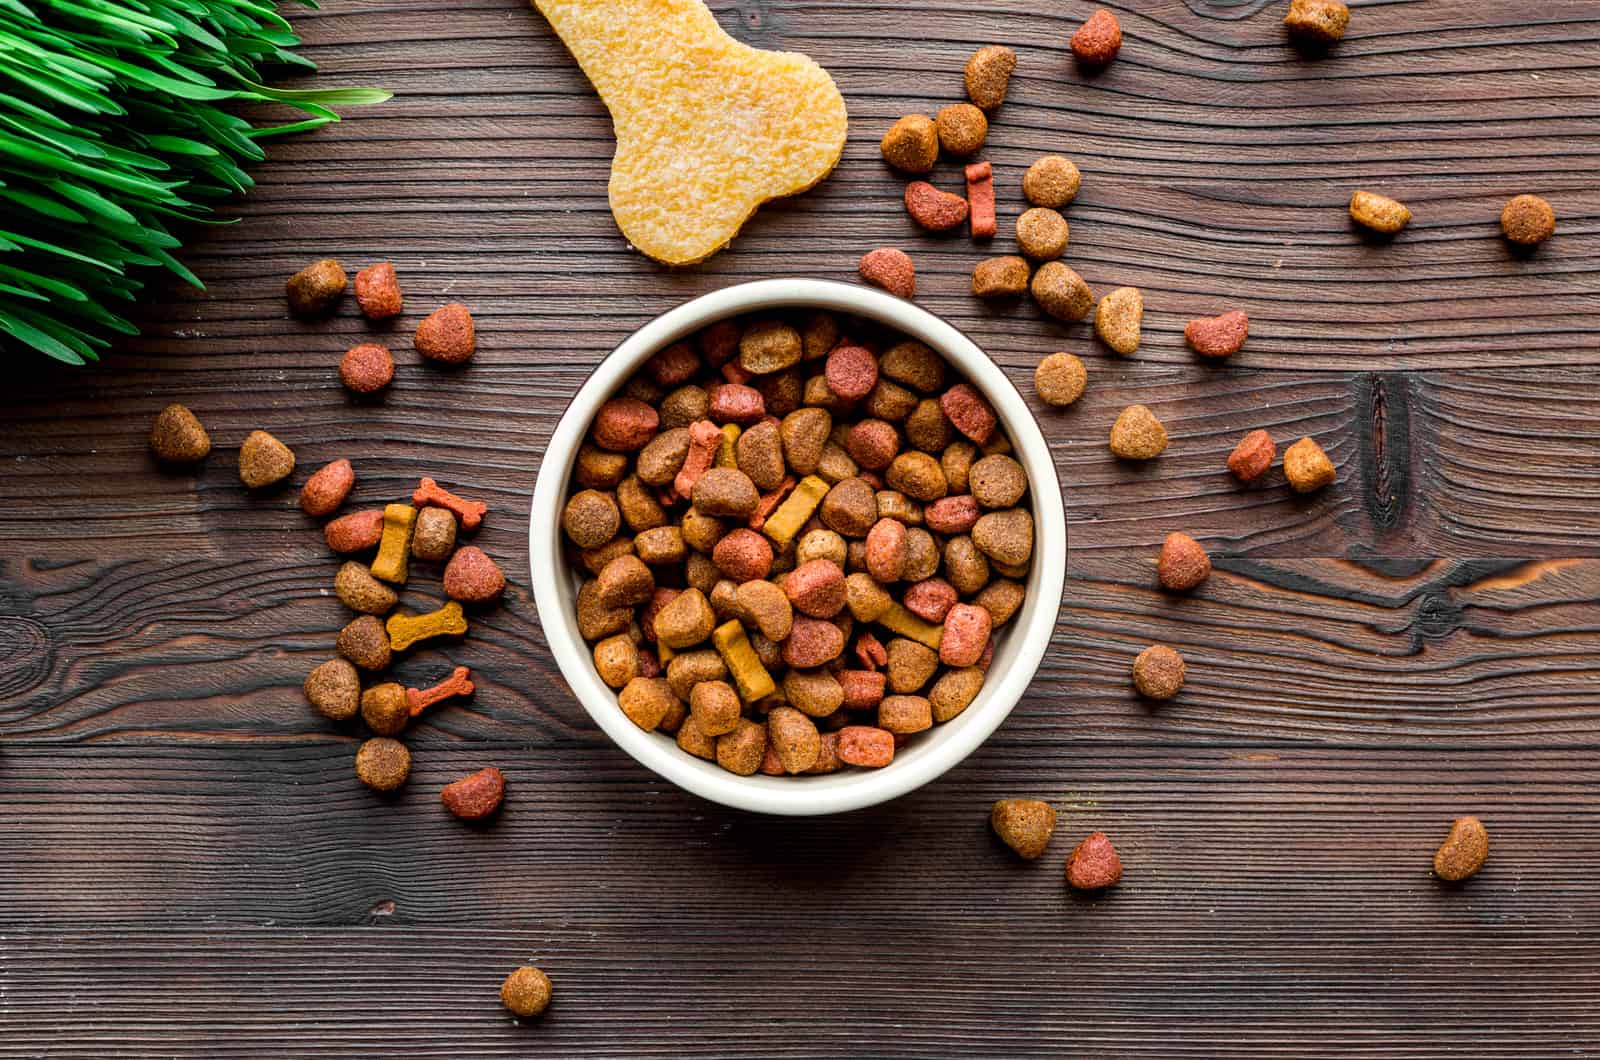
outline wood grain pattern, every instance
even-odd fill
[[[142,310],[145,332],[93,372],[16,363],[0,405],[0,1059],[31,1057],[1287,1056],[1594,1055],[1600,815],[1600,401],[1593,388],[1600,306],[1600,23],[1589,0],[1357,3],[1348,39],[1319,59],[1286,44],[1280,0],[1141,0],[1116,6],[1127,39],[1116,65],[1094,77],[1073,67],[1065,40],[1096,4],[1013,1],[892,7],[860,0],[710,0],[723,26],[755,46],[807,51],[836,75],[853,118],[844,162],[815,192],[762,210],[730,250],[691,270],[665,271],[627,250],[605,206],[611,123],[556,38],[521,0],[336,0],[291,15],[326,83],[382,83],[400,94],[317,134],[273,143],[235,226],[194,233],[186,259],[208,290],[158,286]],[[986,347],[1031,402],[1031,366],[1056,348],[1084,356],[1092,383],[1072,410],[1036,409],[1066,488],[1071,561],[1054,640],[1029,694],[985,747],[938,782],[889,805],[826,820],[768,821],[699,802],[646,773],[606,740],[559,680],[533,608],[524,553],[530,490],[554,422],[596,363],[630,331],[682,299],[741,280],[797,274],[851,280],[861,252],[898,244],[917,260],[920,301]],[[350,776],[356,735],[311,713],[298,688],[347,617],[330,590],[336,563],[287,490],[253,497],[238,488],[233,448],[259,426],[295,447],[303,477],[336,456],[355,461],[359,507],[402,497],[424,473],[492,505],[476,543],[503,562],[513,586],[463,642],[403,660],[396,676],[422,682],[469,664],[480,691],[415,728],[415,775],[400,797],[375,799]],[[876,141],[894,117],[956,101],[969,52],[994,41],[1015,46],[1022,62],[989,136],[1003,226],[991,248],[913,230]],[[1067,258],[1098,290],[1139,285],[1147,302],[1143,346],[1126,360],[1028,305],[980,305],[967,287],[976,260],[1010,250],[1022,171],[1043,151],[1068,153],[1085,171]],[[382,401],[351,401],[333,375],[343,349],[374,334],[352,310],[313,324],[286,316],[282,279],[319,256],[397,263],[409,309],[385,334],[401,369]],[[1279,473],[1243,488],[1222,469],[1234,441],[1255,426],[1324,443],[1340,481],[1309,499],[1290,495]],[[445,373],[414,362],[408,333],[423,312],[452,299],[473,307],[481,351],[469,368]],[[1010,794],[1049,798],[1064,814],[1047,858],[1021,866],[987,834],[987,806]],[[195,475],[158,470],[144,450],[150,416],[171,400],[199,411],[218,449]],[[1490,863],[1466,888],[1438,887],[1427,862],[1453,816],[1472,811],[1491,829]],[[509,804],[489,827],[462,828],[436,803],[442,784],[492,760],[509,776]],[[1064,891],[1061,859],[1091,829],[1109,831],[1128,866],[1123,884],[1098,899]],[[1177,528],[1204,540],[1217,569],[1200,593],[1172,597],[1153,586],[1154,551]],[[1104,448],[1110,421],[1133,401],[1156,409],[1173,443],[1153,466],[1119,464]],[[1237,306],[1252,315],[1250,344],[1226,366],[1199,364],[1181,341],[1186,320]],[[1496,233],[1500,205],[1522,190],[1552,199],[1560,233],[1534,255],[1513,255]],[[531,959],[556,977],[557,1003],[537,1026],[514,1026],[494,997],[501,975]],[[1181,698],[1155,707],[1128,688],[1132,655],[1158,640],[1184,652],[1191,676]],[[1403,198],[1417,220],[1391,243],[1352,230],[1344,206],[1358,185]],[[407,602],[438,598],[437,572],[422,567]]]

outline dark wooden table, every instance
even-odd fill
[[[1096,79],[1075,72],[1064,44],[1091,4],[717,1],[721,23],[755,46],[804,50],[834,72],[852,111],[851,139],[838,172],[811,195],[762,211],[732,248],[700,268],[668,273],[627,251],[607,212],[608,117],[541,18],[517,0],[337,0],[295,18],[326,83],[379,83],[400,94],[325,131],[276,144],[237,226],[199,234],[187,258],[208,289],[154,291],[143,338],[97,369],[64,371],[12,359],[0,423],[0,1057],[201,1057],[1359,1055],[1600,1054],[1600,606],[1600,184],[1600,14],[1589,0],[1363,3],[1331,56],[1307,59],[1285,44],[1281,0],[1145,0],[1121,5],[1123,56]],[[852,277],[858,254],[882,243],[904,246],[918,261],[921,304],[966,328],[1023,385],[1041,353],[1067,348],[1089,362],[1090,392],[1073,410],[1040,414],[1067,489],[1072,571],[1051,650],[1028,696],[988,745],[937,783],[890,805],[827,820],[766,820],[703,803],[650,776],[601,737],[556,674],[529,594],[524,523],[542,448],[567,399],[609,348],[651,316],[696,293],[759,276]],[[482,677],[476,700],[432,714],[411,736],[417,768],[404,798],[376,800],[351,777],[354,740],[311,713],[298,688],[346,618],[329,588],[335,564],[289,493],[246,495],[231,450],[258,426],[287,441],[306,470],[343,455],[357,464],[363,505],[398,497],[427,472],[493,504],[479,542],[508,568],[513,588],[463,645],[405,661],[401,676],[426,680],[461,661]],[[1065,151],[1084,169],[1068,259],[1100,290],[1131,283],[1146,292],[1144,346],[1125,361],[1026,305],[993,310],[966,292],[976,246],[913,232],[876,141],[892,118],[959,99],[965,57],[991,41],[1014,45],[1022,65],[988,139],[1006,223],[1020,209],[1019,174],[1040,152]],[[395,261],[410,306],[395,345],[428,307],[459,298],[477,314],[481,352],[466,371],[439,374],[405,357],[386,401],[352,403],[333,372],[341,350],[368,332],[353,310],[310,326],[286,317],[281,284],[302,263]],[[1320,438],[1340,468],[1338,485],[1309,499],[1230,481],[1222,457],[1250,427]],[[143,443],[152,413],[176,399],[204,417],[219,448],[197,476],[157,471]],[[990,800],[1021,794],[1050,798],[1064,813],[1049,856],[1017,865],[987,832]],[[463,828],[437,806],[440,784],[490,761],[509,776],[509,804],[491,828]],[[1453,816],[1483,817],[1494,844],[1485,872],[1459,890],[1432,880],[1429,857]],[[1103,443],[1115,411],[1138,400],[1165,417],[1173,446],[1148,468],[1114,464]],[[1112,834],[1127,866],[1123,884],[1099,899],[1065,892],[1061,859],[1091,829]],[[1218,571],[1193,599],[1153,590],[1154,548],[1175,528],[1204,540]],[[1237,305],[1252,315],[1250,345],[1225,368],[1199,364],[1181,343],[1183,322]],[[1129,660],[1154,640],[1179,646],[1191,664],[1182,698],[1155,708],[1131,695]],[[1533,257],[1515,257],[1497,236],[1500,205],[1527,190],[1553,201],[1562,230]],[[551,972],[558,999],[539,1025],[517,1027],[498,1007],[499,978],[527,960]],[[1353,232],[1344,205],[1356,186],[1403,198],[1417,220],[1390,245]]]

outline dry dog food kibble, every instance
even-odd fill
[[[304,682],[303,691],[309,703],[330,720],[343,721],[353,718],[359,709],[361,692],[358,672],[349,660],[338,658],[329,660],[312,669]]]
[[[384,527],[384,509],[371,509],[345,515],[331,521],[324,526],[324,536],[329,549],[337,553],[347,554],[365,551],[378,546]]]
[[[1167,447],[1168,437],[1164,426],[1148,407],[1141,405],[1132,405],[1122,411],[1111,429],[1109,446],[1113,454],[1124,459],[1152,459],[1161,455]]]
[[[506,579],[497,564],[480,549],[474,546],[466,546],[456,551],[449,561],[443,573],[443,587],[447,596],[453,600],[476,604],[487,603],[500,597],[506,585]]]
[[[1057,155],[1047,155],[1036,160],[1025,173],[1022,182],[1022,190],[1027,200],[1035,206],[1058,210],[1073,201],[1081,187],[1081,174],[1077,166],[1065,157]]]
[[[1350,11],[1347,5],[1339,0],[1292,0],[1284,22],[1291,35],[1310,44],[1325,46],[1336,42],[1342,38],[1348,26]]]
[[[1110,63],[1118,54],[1122,41],[1120,24],[1115,15],[1107,9],[1102,8],[1096,11],[1070,39],[1069,46],[1079,62],[1091,66],[1103,66]]]
[[[395,736],[404,730],[410,719],[409,703],[403,686],[395,682],[386,682],[368,688],[360,696],[360,712],[363,720],[374,733],[381,736]]]
[[[415,522],[411,547],[413,557],[420,560],[436,562],[448,559],[456,546],[457,522],[455,515],[447,509],[433,506],[420,508]]]
[[[355,293],[360,310],[370,320],[383,320],[399,315],[403,307],[403,300],[395,270],[391,262],[384,261],[358,271],[354,280]]]
[[[978,297],[986,299],[1018,298],[1028,290],[1030,274],[1028,262],[1019,256],[1007,255],[981,261],[973,268],[971,284],[972,293]]]
[[[1139,693],[1153,700],[1163,701],[1173,698],[1181,689],[1186,675],[1186,666],[1180,654],[1168,646],[1159,644],[1148,647],[1136,657],[1133,667],[1133,681]]]
[[[988,123],[984,112],[978,107],[969,103],[957,103],[943,107],[936,116],[935,122],[940,146],[949,154],[959,157],[969,156],[981,148],[987,135]]]
[[[1276,447],[1269,433],[1261,428],[1249,432],[1241,439],[1227,459],[1227,467],[1240,481],[1249,482],[1258,478],[1269,470],[1276,453]]]
[[[964,70],[965,87],[968,97],[977,106],[986,111],[992,111],[1004,101],[1010,78],[1017,64],[1016,54],[1007,46],[992,45],[978,49],[970,58]]]
[[[393,651],[403,651],[424,640],[451,635],[464,635],[467,631],[468,625],[459,602],[451,600],[434,612],[421,615],[394,614],[389,617],[385,626]]]
[[[1080,358],[1069,353],[1057,352],[1044,357],[1036,367],[1034,378],[1036,391],[1041,401],[1051,406],[1064,407],[1075,403],[1083,393],[1087,383],[1086,369]]]
[[[528,1018],[541,1014],[547,1007],[552,995],[552,984],[547,975],[539,969],[531,966],[524,966],[516,969],[503,981],[500,994],[503,1005],[517,1017]]]
[[[358,750],[356,758],[356,773],[359,780],[370,788],[380,792],[394,791],[402,785],[409,775],[411,760],[409,750],[397,740],[379,736],[365,741]]]
[[[1053,833],[1056,821],[1056,812],[1049,804],[1039,800],[1025,799],[1001,799],[994,803],[991,812],[991,826],[996,835],[1019,856],[1027,860],[1035,860],[1043,854]]]
[[[378,343],[360,343],[350,348],[341,359],[339,370],[340,382],[350,390],[362,394],[374,393],[386,387],[392,382],[395,371],[395,363],[388,348]]]
[[[335,259],[322,259],[306,267],[292,276],[286,283],[286,295],[291,313],[301,317],[315,317],[330,311],[343,295],[348,283],[347,276]]]
[[[1511,199],[1503,209],[1500,220],[1502,230],[1506,238],[1512,242],[1524,246],[1535,246],[1552,236],[1556,227],[1556,217],[1549,202],[1538,196],[1523,193]]]
[[[849,334],[831,317],[810,313],[715,325],[660,352],[598,412],[577,462],[561,523],[582,580],[576,599],[579,631],[591,645],[597,674],[618,693],[619,710],[642,729],[669,734],[680,749],[739,775],[801,776],[889,765],[899,742],[958,715],[980,695],[995,630],[1021,608],[1034,541],[1028,482],[986,397],[922,343],[885,336],[872,326]],[[668,426],[641,397],[643,387],[702,387],[709,396],[704,418]],[[755,395],[754,409],[718,425],[719,394],[736,389]],[[797,388],[784,403],[774,381],[792,377]]]
[[[1349,206],[1350,217],[1358,223],[1380,234],[1394,234],[1404,229],[1412,218],[1411,211],[1401,203],[1393,199],[1358,189],[1352,195]]]
[[[1446,839],[1436,852],[1433,860],[1434,872],[1440,879],[1452,882],[1461,882],[1476,874],[1486,861],[1488,850],[1487,832],[1480,820],[1470,815],[1454,821]]]
[[[494,767],[486,767],[470,775],[445,786],[441,791],[441,801],[449,813],[462,820],[480,820],[492,814],[500,805],[504,795],[505,781],[502,772]]]
[[[1046,313],[1059,319],[1071,321],[1080,320],[1089,313],[1095,303],[1093,292],[1078,273],[1058,260],[1041,265],[1032,278],[1030,289],[1035,300]]]
[[[1249,319],[1245,312],[1234,310],[1213,318],[1200,318],[1189,321],[1185,328],[1185,339],[1192,349],[1206,357],[1221,358],[1232,355],[1240,349],[1248,337]]]
[[[954,228],[966,221],[969,211],[968,201],[961,196],[939,190],[926,181],[913,181],[905,188],[904,201],[907,212],[918,225],[931,231],[946,231]]]
[[[428,708],[447,699],[459,696],[470,696],[475,690],[475,686],[470,677],[470,669],[464,666],[457,666],[447,678],[426,689],[406,688],[405,694],[408,705],[409,715],[415,717]]]
[[[1088,891],[1103,889],[1117,882],[1122,874],[1122,867],[1119,856],[1108,837],[1102,832],[1094,832],[1083,840],[1070,854],[1066,866],[1066,881],[1074,889]]]
[[[911,299],[916,289],[914,264],[908,255],[895,248],[883,247],[867,252],[860,260],[858,271],[863,280],[901,298]]]
[[[1185,591],[1199,586],[1211,574],[1211,562],[1203,547],[1192,537],[1184,533],[1174,532],[1167,536],[1160,551],[1157,565],[1158,581],[1162,587],[1170,590]]]
[[[925,174],[932,170],[938,156],[940,141],[935,121],[923,114],[911,114],[898,119],[883,136],[880,145],[882,156],[889,165],[904,172],[915,174]]]
[[[157,459],[165,463],[180,464],[192,464],[204,459],[210,452],[211,442],[208,434],[196,416],[186,407],[180,404],[171,404],[162,410],[154,420],[149,439],[150,449]]]
[[[475,351],[475,327],[473,319],[467,307],[459,303],[450,303],[433,312],[419,324],[414,335],[414,347],[424,358],[446,364],[460,364],[470,359]]]
[[[1101,298],[1097,307],[1094,322],[1095,333],[1105,344],[1119,354],[1130,355],[1136,351],[1140,342],[1143,307],[1142,295],[1138,288],[1124,287],[1114,290]]]
[[[1283,461],[1285,475],[1292,489],[1300,493],[1311,493],[1330,484],[1336,479],[1336,469],[1323,449],[1311,438],[1305,437],[1290,445],[1285,451]]]
[[[993,181],[992,164],[986,160],[965,166],[967,198],[970,209],[970,231],[974,238],[991,238],[996,234],[997,226]]]
[[[342,602],[353,611],[364,614],[385,615],[397,604],[398,596],[394,590],[375,579],[365,565],[355,561],[348,561],[341,566],[335,577],[335,592]]]
[[[378,543],[378,552],[371,566],[372,576],[396,584],[404,584],[408,575],[408,562],[417,513],[417,509],[407,504],[388,504],[383,511],[381,537]]]
[[[286,445],[265,431],[255,430],[243,441],[239,454],[239,469],[241,481],[249,489],[259,489],[278,483],[289,477],[295,466],[295,455]]]
[[[1065,218],[1055,210],[1047,207],[1034,207],[1021,214],[1015,224],[1018,245],[1024,256],[1036,261],[1045,261],[1059,258],[1065,251],[1069,242],[1070,228]]]
[[[312,475],[303,486],[299,504],[306,514],[319,517],[329,515],[342,504],[355,484],[355,474],[349,460],[340,459],[327,464]]]

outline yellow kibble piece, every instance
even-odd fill
[[[826,481],[814,475],[807,475],[801,480],[790,494],[765,522],[762,532],[781,548],[789,543],[810,518],[830,489]]]
[[[394,614],[386,621],[386,627],[392,651],[403,651],[424,640],[447,635],[464,635],[469,628],[460,603],[452,600],[436,611],[421,615]]]
[[[741,699],[747,703],[755,702],[776,692],[776,685],[754,651],[741,624],[735,619],[717,628],[712,635],[712,641],[732,676]]]
[[[378,551],[369,571],[376,578],[396,584],[404,584],[408,575],[408,562],[418,510],[410,505],[400,504],[389,504],[384,508],[383,528]]]
[[[738,424],[725,424],[721,429],[722,437],[714,457],[714,467],[737,468],[736,445],[742,431]]]
[[[892,632],[916,641],[926,647],[938,651],[942,640],[943,626],[928,622],[908,610],[898,603],[893,603],[885,613],[877,619],[877,623]]]

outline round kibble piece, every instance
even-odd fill
[[[1500,220],[1503,233],[1508,240],[1523,246],[1534,246],[1546,241],[1556,230],[1556,217],[1552,207],[1544,198],[1529,194],[1522,194],[1511,199],[1503,209]]]
[[[1026,473],[1018,462],[1009,456],[996,454],[982,458],[972,465],[969,478],[970,493],[979,504],[986,508],[1010,508],[1017,504],[1026,492],[1028,483]]]
[[[597,672],[609,687],[619,690],[635,677],[641,676],[639,649],[627,634],[616,634],[600,641],[593,649],[593,660]]]
[[[897,343],[885,350],[880,359],[879,369],[882,376],[924,394],[933,394],[943,389],[946,372],[942,358],[924,343],[914,340],[908,340]]]
[[[609,542],[620,531],[621,517],[617,504],[611,496],[589,488],[576,494],[568,500],[563,513],[563,527],[570,540],[581,549],[596,548]]]
[[[1349,207],[1350,216],[1358,223],[1380,234],[1395,234],[1404,229],[1412,218],[1412,212],[1401,203],[1391,198],[1358,189],[1352,195]]]
[[[1077,166],[1065,157],[1057,155],[1047,155],[1036,160],[1025,173],[1022,182],[1022,189],[1027,200],[1035,206],[1058,210],[1072,201],[1078,193],[1081,183],[1081,175]]]
[[[911,114],[898,119],[884,135],[880,143],[882,156],[889,165],[906,173],[923,174],[931,171],[938,157],[939,135],[934,120],[923,114]]]
[[[830,560],[819,559],[810,561],[797,567],[785,576],[782,587],[793,608],[801,614],[815,618],[831,618],[844,609],[847,599],[844,571]]]
[[[404,730],[410,719],[410,705],[403,686],[395,682],[386,682],[367,689],[361,695],[360,710],[363,720],[374,733],[381,736],[395,736]]]
[[[435,362],[452,365],[464,363],[472,357],[475,351],[475,324],[467,307],[459,303],[450,303],[433,312],[419,324],[414,335],[414,348],[424,357]]]
[[[286,445],[265,431],[255,430],[242,443],[239,455],[239,471],[241,480],[248,489],[260,489],[280,482],[292,475],[295,465],[295,455]]]
[[[606,452],[587,442],[580,447],[574,470],[574,477],[578,485],[588,489],[603,490],[612,490],[626,477],[628,470],[628,459],[625,454]]]
[[[1342,0],[1292,0],[1289,10],[1284,20],[1285,25],[1292,36],[1309,45],[1325,47],[1339,41],[1346,32],[1350,16],[1350,9]]]
[[[357,778],[371,789],[382,792],[394,791],[402,785],[409,776],[411,758],[408,749],[397,740],[386,737],[375,737],[364,742],[357,751],[355,766]]]
[[[481,604],[498,599],[506,587],[505,576],[494,560],[476,546],[466,546],[456,551],[449,561],[443,573],[443,589],[448,598],[466,603]]]
[[[614,452],[634,452],[643,448],[655,435],[659,426],[659,413],[649,404],[634,397],[618,397],[607,401],[598,411],[591,428],[592,439],[600,448]]]
[[[864,537],[878,519],[876,492],[872,485],[858,476],[843,480],[832,487],[821,503],[819,511],[822,522],[829,528],[848,538]]]
[[[164,463],[179,464],[192,464],[204,459],[210,452],[211,442],[208,434],[198,418],[186,407],[180,404],[170,404],[155,417],[149,437],[149,446],[155,457]]]
[[[993,582],[975,596],[974,602],[990,613],[993,626],[998,627],[1010,620],[1020,608],[1025,600],[1026,590],[1021,583],[1007,578]]]
[[[1086,368],[1079,357],[1066,352],[1055,352],[1043,358],[1036,367],[1034,377],[1036,391],[1041,401],[1048,405],[1059,407],[1069,406],[1077,401],[1083,394],[1087,382]]]
[[[1137,288],[1123,287],[1114,290],[1101,298],[1097,307],[1094,322],[1095,333],[1106,345],[1119,354],[1130,355],[1136,351],[1140,343],[1143,308],[1142,294]]]
[[[945,151],[952,155],[963,157],[973,154],[982,147],[988,131],[987,118],[979,107],[969,103],[957,103],[943,107],[936,116],[936,125],[939,143]]]
[[[996,835],[1022,859],[1035,860],[1043,854],[1053,833],[1056,821],[1056,812],[1049,804],[1039,800],[1013,798],[995,801],[991,811],[991,826]]]
[[[1126,408],[1120,413],[1111,430],[1109,444],[1112,453],[1120,458],[1141,460],[1157,458],[1165,451],[1168,441],[1167,433],[1163,425],[1150,409],[1142,405],[1134,405]]]
[[[1020,507],[989,512],[978,519],[973,528],[971,538],[976,548],[993,561],[1012,567],[1026,564],[1031,556],[1033,544],[1033,521],[1029,511]]]
[[[1046,207],[1034,207],[1021,214],[1016,221],[1016,234],[1019,247],[1025,256],[1036,261],[1045,261],[1057,259],[1064,253],[1069,241],[1070,228],[1065,218],[1054,209]]]
[[[1161,701],[1168,700],[1176,696],[1183,686],[1186,670],[1184,661],[1178,652],[1168,646],[1159,644],[1148,647],[1136,657],[1132,670],[1135,687],[1143,695],[1151,699]]]
[[[457,521],[453,512],[443,508],[430,506],[421,508],[415,522],[412,543],[412,555],[419,560],[436,562],[447,559],[454,549],[457,532]]]
[[[320,664],[309,673],[304,683],[303,690],[308,702],[329,720],[344,721],[354,717],[359,708],[361,693],[359,678],[356,668],[344,658],[335,658]]]
[[[329,515],[342,504],[355,484],[355,474],[349,460],[340,459],[329,463],[313,474],[302,487],[300,506],[306,514],[318,517]]]
[[[986,675],[984,666],[948,670],[937,680],[929,691],[928,696],[934,721],[941,724],[958,716],[972,703],[983,686]]]
[[[1158,580],[1162,587],[1170,590],[1183,591],[1192,589],[1204,582],[1211,572],[1212,564],[1203,547],[1192,537],[1184,533],[1174,532],[1167,536],[1160,551],[1157,564]]]
[[[739,722],[741,707],[739,699],[733,688],[723,680],[706,680],[693,685],[690,694],[690,711],[701,732],[713,738],[733,731]]]
[[[930,704],[925,697],[913,695],[892,695],[886,697],[878,706],[878,727],[894,734],[909,734],[927,730],[933,724]]]
[[[364,670],[375,672],[388,668],[391,658],[391,649],[388,635],[382,621],[374,615],[362,615],[345,626],[336,638],[336,649],[340,655]]]
[[[709,411],[709,394],[702,386],[690,384],[675,389],[663,398],[659,408],[659,424],[662,429],[685,427],[694,422],[707,418]]]
[[[941,463],[925,451],[909,451],[898,455],[890,465],[886,473],[886,481],[891,488],[916,501],[933,502],[945,497],[949,489]],[[890,515],[884,509],[880,501],[880,515]]]
[[[1047,314],[1062,320],[1080,320],[1090,312],[1095,303],[1093,292],[1079,274],[1058,260],[1044,263],[1035,273],[1029,286],[1034,299]]]
[[[500,992],[501,999],[505,1008],[520,1018],[530,1018],[543,1012],[549,1005],[552,994],[552,985],[548,976],[538,968],[531,966],[523,966],[514,970],[503,982]]]
[[[1440,879],[1452,882],[1461,882],[1476,874],[1486,861],[1488,850],[1487,830],[1477,817],[1467,816],[1455,820],[1445,841],[1435,853],[1433,864],[1435,873]]]
[[[986,111],[992,111],[1004,101],[1010,78],[1017,64],[1017,56],[1008,46],[990,45],[978,49],[969,59],[964,72],[965,87],[969,99],[980,108]]]
[[[383,615],[392,610],[398,601],[398,595],[393,589],[374,578],[366,565],[355,561],[348,561],[341,566],[335,577],[334,584],[336,595],[350,609],[362,614]]]
[[[634,677],[623,689],[619,696],[619,707],[628,718],[645,731],[652,731],[658,728],[671,710],[679,701],[665,678]]]
[[[329,312],[344,294],[348,283],[347,275],[335,259],[322,259],[306,267],[292,276],[286,283],[286,295],[290,311],[299,317],[315,317]]]
[[[366,318],[374,321],[388,319],[400,314],[403,308],[403,298],[394,267],[391,262],[383,261],[358,271],[354,280],[355,293],[359,308]]]
[[[1019,297],[1028,290],[1030,271],[1027,261],[1015,254],[984,259],[975,265],[971,277],[971,290],[976,297],[990,300]]]
[[[382,390],[392,382],[395,372],[395,365],[392,354],[387,347],[377,343],[361,343],[349,348],[342,358],[339,367],[340,382],[347,388],[359,394],[369,394]]]

